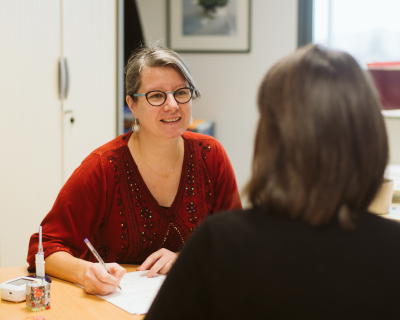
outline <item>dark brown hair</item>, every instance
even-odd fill
[[[260,115],[256,136],[253,162],[252,175],[245,192],[253,205],[265,208],[268,213],[302,219],[313,225],[324,225],[337,216],[344,227],[351,227],[359,212],[367,208],[381,184],[388,157],[388,145],[385,125],[380,110],[380,102],[371,81],[352,56],[343,52],[331,51],[319,46],[309,45],[297,50],[274,65],[266,75],[261,84],[258,95],[258,104]]]

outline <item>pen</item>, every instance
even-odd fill
[[[91,244],[87,238],[84,240],[86,244],[94,255],[100,264],[102,264],[106,271],[110,274],[111,274],[101,257],[95,249]],[[118,284],[118,288],[121,290],[122,290],[120,286]]]

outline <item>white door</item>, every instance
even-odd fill
[[[73,171],[90,152],[116,136],[117,74],[116,46],[117,32],[117,1],[103,0],[34,0],[0,0],[0,267],[24,265],[30,236],[37,230],[41,221],[51,208],[63,184]],[[69,84],[67,95],[63,101],[58,98],[58,62],[61,57],[65,58],[67,64]]]
[[[93,150],[116,137],[117,88],[117,1],[103,0],[62,0],[62,9],[63,56],[66,60],[69,81],[67,95],[63,102],[64,117],[63,121],[64,131],[64,182],[71,174]]]
[[[58,60],[60,56],[60,2],[52,0],[19,1],[11,0],[0,0],[0,205],[0,267],[25,265],[29,239],[32,233],[37,232],[40,222],[50,209],[62,185],[61,102],[58,98]]]

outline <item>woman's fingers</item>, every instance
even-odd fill
[[[164,267],[168,261],[169,260],[165,261],[167,260],[163,258],[160,258],[150,269],[147,274],[147,277],[150,278],[152,277]]]
[[[114,263],[108,263],[106,264],[111,274],[115,277],[120,281],[126,273],[126,269],[119,265],[120,264]]]
[[[160,274],[164,274],[168,273],[177,257],[177,254],[168,250],[163,248],[157,251],[151,255],[145,260],[141,266],[137,268],[138,271],[149,270],[146,277],[152,277],[155,273],[159,272]]]
[[[84,283],[85,291],[91,294],[99,294],[104,295],[115,291],[119,284],[126,270],[120,266],[116,264],[107,264],[111,274],[109,274],[101,264],[95,263],[88,269],[85,275]]]
[[[137,267],[136,271],[141,271],[148,270],[162,257],[163,253],[164,250],[169,251],[165,249],[160,249],[152,254],[143,262],[141,266]]]
[[[158,272],[160,274],[167,274],[170,270],[172,267],[173,263],[174,263],[172,259],[168,261]]]
[[[98,280],[93,280],[95,281],[90,281],[89,285],[85,283],[85,291],[90,294],[95,294],[106,295],[106,294],[114,292],[116,290],[117,286],[106,283],[104,283]]]

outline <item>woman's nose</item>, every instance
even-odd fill
[[[167,98],[164,105],[164,109],[165,111],[170,110],[175,110],[179,109],[179,106],[172,92],[168,92],[170,93],[167,93]]]

